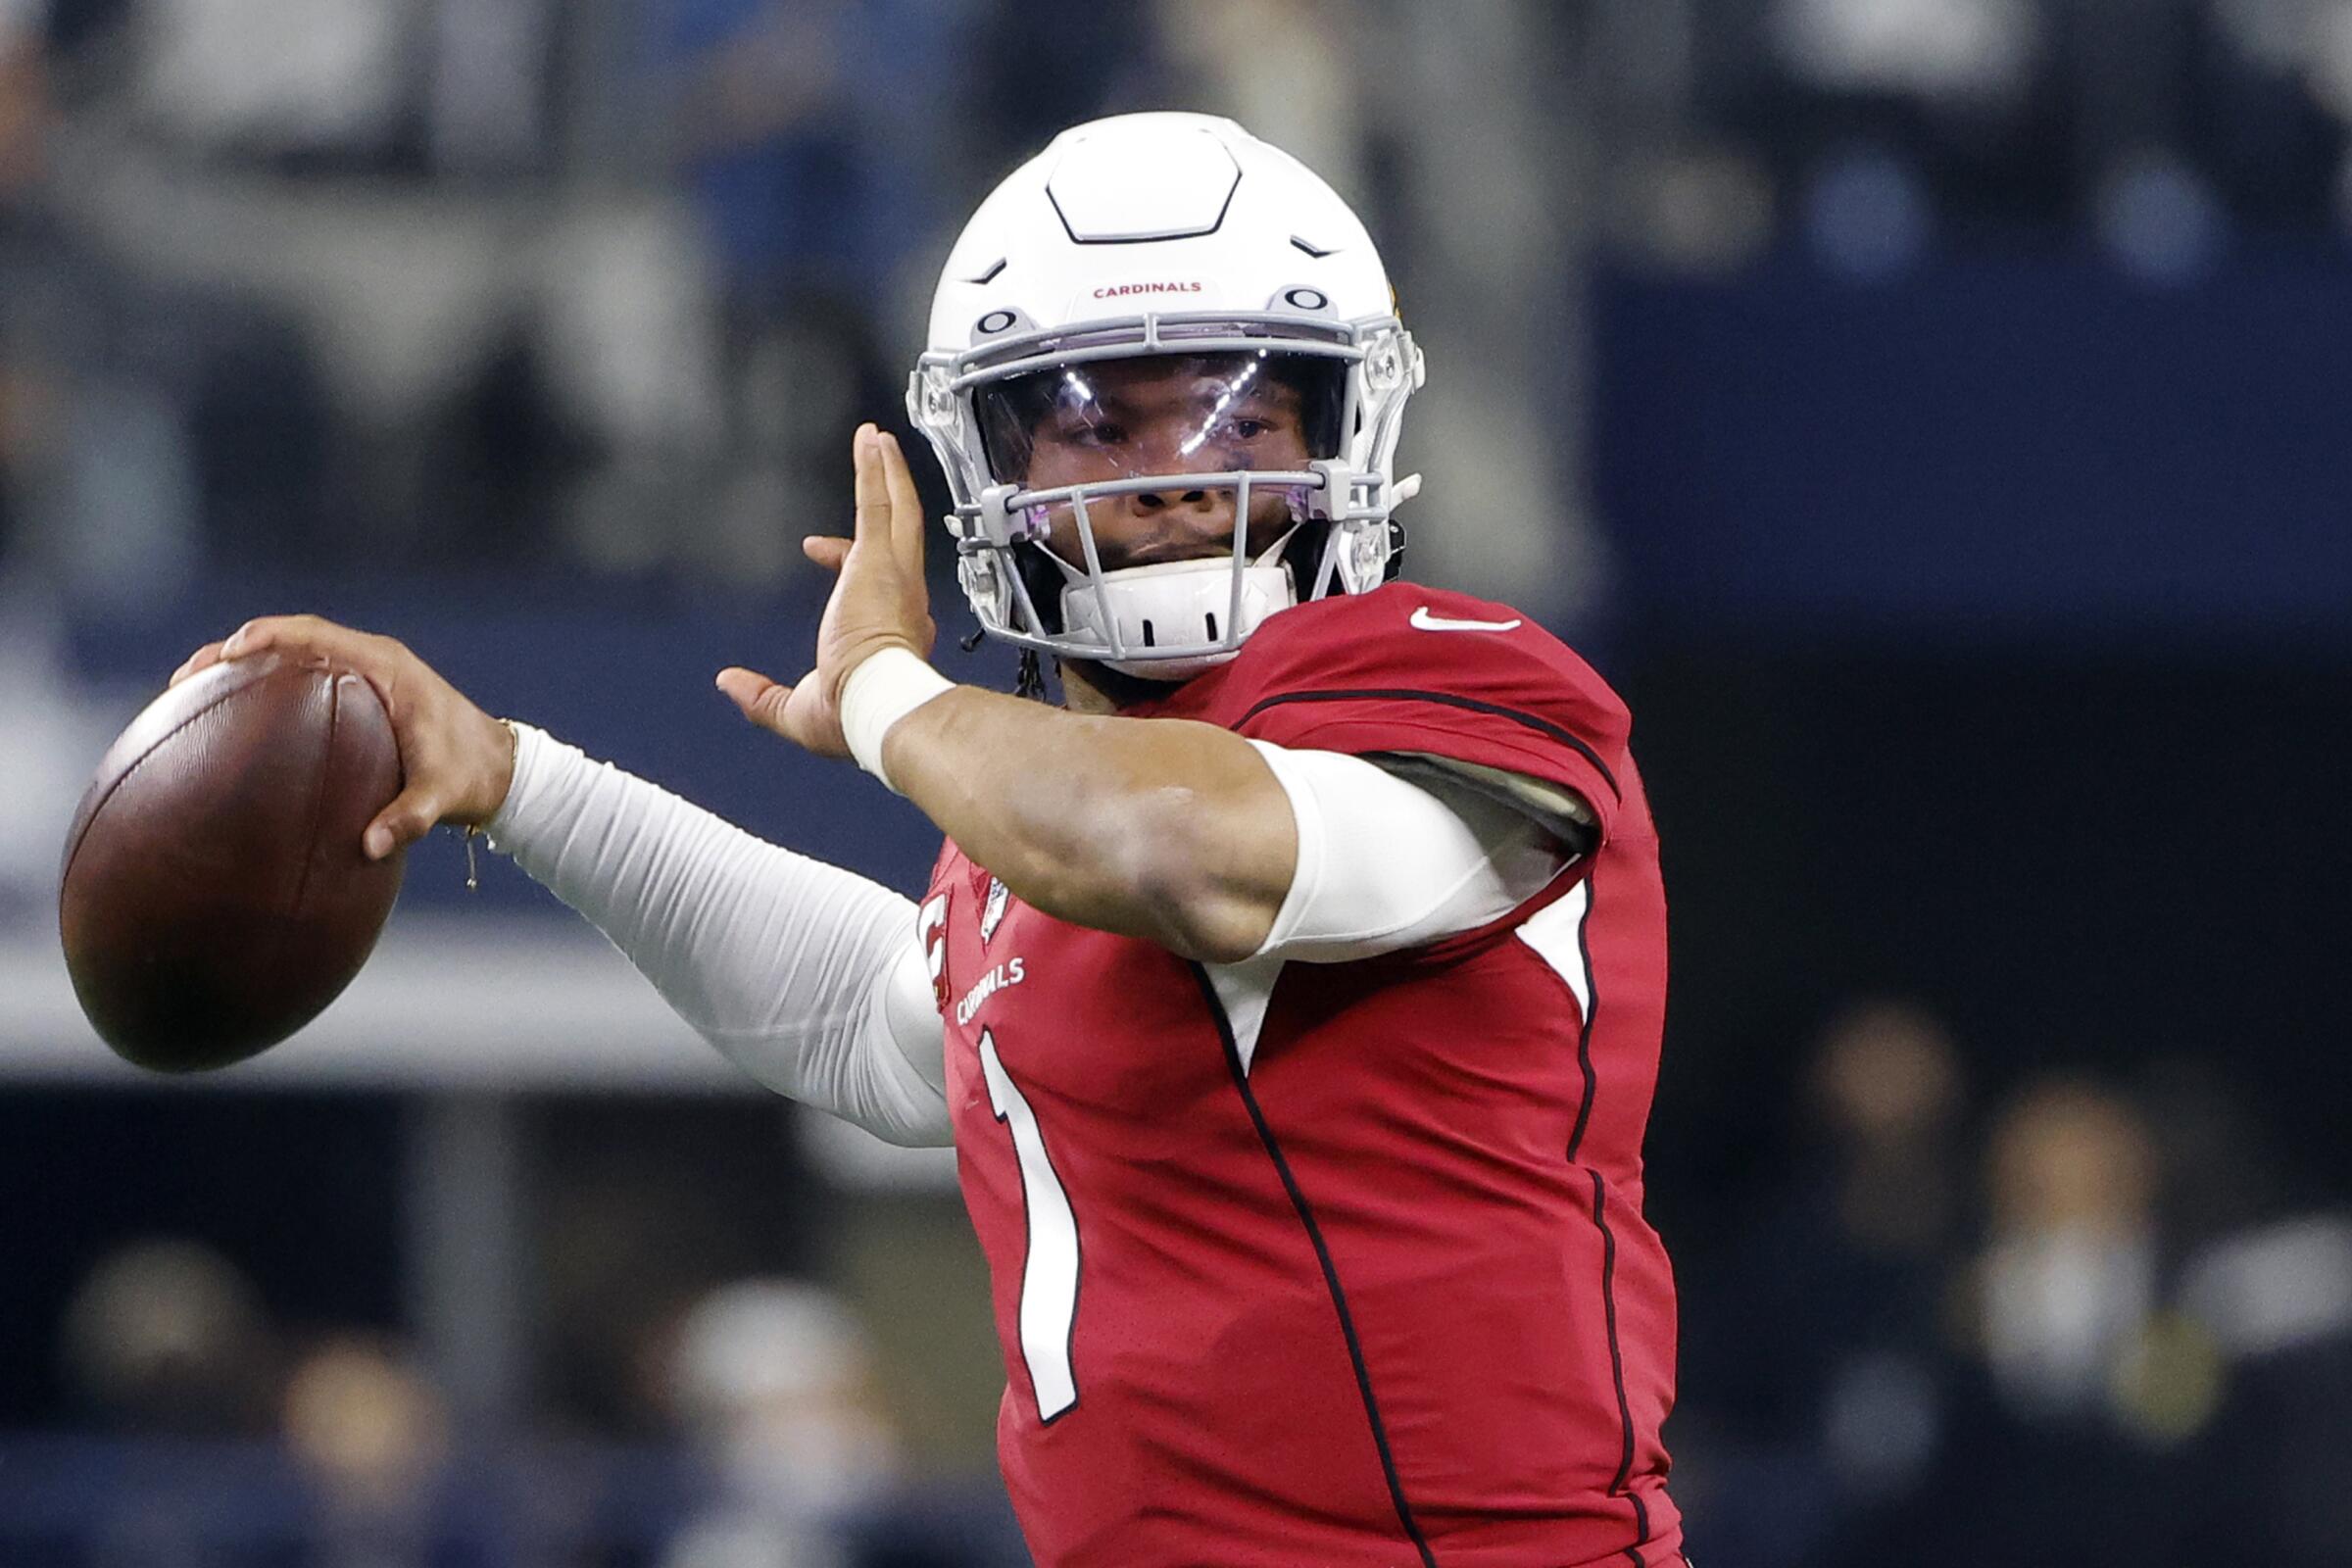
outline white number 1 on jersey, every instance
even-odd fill
[[[1043,1422],[1051,1422],[1077,1403],[1071,1360],[1071,1342],[1079,1282],[1080,1254],[1075,1217],[1062,1185],[1054,1169],[1032,1107],[1004,1070],[991,1033],[982,1031],[978,1051],[994,1113],[1010,1131],[1021,1174],[1029,1234],[1018,1315],[1022,1349]]]

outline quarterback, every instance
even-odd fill
[[[1001,1467],[1034,1554],[1048,1568],[1544,1568],[1683,1560],[1659,1430],[1672,1402],[1675,1303],[1667,1258],[1642,1213],[1642,1143],[1658,1065],[1666,967],[1659,854],[1620,701],[1580,659],[1513,608],[1395,580],[1400,416],[1423,372],[1371,240],[1348,206],[1299,164],[1222,120],[1161,113],[1074,126],[985,201],[948,257],[907,411],[948,473],[956,571],[982,630],[1024,651],[1020,695],[953,684],[932,668],[921,508],[898,441],[870,424],[856,433],[854,530],[805,545],[837,578],[808,673],[789,686],[738,667],[717,679],[750,719],[815,753],[848,758],[920,808],[948,841],[919,902],[769,844],[530,727],[487,716],[398,643],[299,615],[252,621],[186,666],[270,648],[345,661],[378,685],[401,737],[407,789],[368,832],[375,855],[446,821],[474,826],[609,935],[694,1027],[763,1083],[904,1144],[955,1144],[965,1201],[987,1256],[1007,1379],[999,1425]],[[1046,660],[1059,668],[1061,706],[1035,701]]]

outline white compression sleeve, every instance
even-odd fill
[[[1290,750],[1252,739],[1289,797],[1298,826],[1298,859],[1290,891],[1258,955],[1329,963],[1398,951],[1487,925],[1542,890],[1570,861],[1570,853],[1535,819],[1467,784],[1449,789],[1421,768],[1411,783],[1363,759],[1327,751]]]
[[[723,1054],[767,1087],[843,1117],[897,1145],[946,1145],[952,1137],[944,1091],[943,1035],[909,900],[862,877],[761,841],[699,807],[519,723],[514,776],[507,800],[487,828],[493,845],[600,929],[655,986],[673,1009]]]

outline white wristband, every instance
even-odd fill
[[[858,764],[896,793],[902,793],[885,772],[882,758],[883,742],[892,726],[915,709],[953,688],[953,683],[906,648],[891,647],[867,658],[853,670],[842,687],[839,705],[840,719],[848,747]]]

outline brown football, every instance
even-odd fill
[[[302,1028],[341,992],[368,956],[399,891],[405,855],[369,862],[361,849],[364,829],[403,787],[397,742],[379,697],[361,675],[323,665],[301,665],[268,653],[211,667],[160,695],[121,735],[103,759],[70,829],[61,879],[60,919],[67,963],[81,1006],[101,1037],[122,1056],[143,1067],[175,1072],[219,1067],[247,1057]]]

